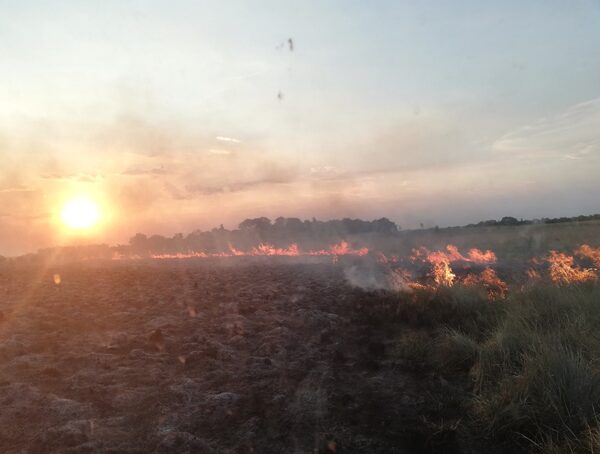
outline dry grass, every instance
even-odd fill
[[[465,443],[499,452],[515,451],[564,452],[594,452],[598,437],[597,411],[600,407],[600,333],[600,286],[595,283],[565,287],[535,286],[521,292],[515,293],[506,300],[495,304],[501,306],[493,311],[484,305],[477,308],[469,295],[464,295],[460,289],[453,299],[446,294],[437,296],[436,303],[453,309],[442,311],[448,318],[439,320],[440,309],[428,301],[423,302],[440,322],[440,331],[429,361],[438,372],[447,376],[461,371],[470,376],[469,390],[472,396],[463,402],[468,415],[461,427]],[[456,306],[464,309],[459,318],[455,317]],[[465,320],[480,320],[480,324],[465,323]],[[455,289],[447,289],[446,293],[453,293]]]

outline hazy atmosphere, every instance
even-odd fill
[[[439,454],[599,454],[600,445],[600,0],[456,1],[373,1],[111,0],[0,1],[0,453],[55,454],[125,453],[132,454]]]
[[[216,226],[234,227],[246,217],[268,216],[389,218],[404,228],[458,225],[507,215],[528,218],[598,213],[600,155],[600,62],[598,55],[600,4],[596,1],[466,2],[304,2],[301,8],[290,8],[286,2],[95,2],[0,2],[0,254],[14,255],[79,239],[62,224],[72,225],[64,203],[78,197],[94,200],[102,216],[97,228],[85,231],[85,242],[124,243],[137,232],[171,234]]]

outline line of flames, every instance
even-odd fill
[[[465,286],[480,286],[486,289],[490,299],[505,297],[508,293],[508,284],[498,277],[495,270],[489,266],[497,261],[496,255],[490,250],[484,252],[477,249],[471,249],[466,256],[462,255],[454,245],[447,245],[447,252],[441,251],[432,252],[422,247],[414,250],[410,258],[412,262],[428,263],[430,270],[428,276],[430,282],[426,285],[410,280],[410,272],[404,269],[390,270],[393,276],[389,281],[398,288],[416,289],[426,287],[451,287],[458,283]],[[549,278],[552,283],[558,286],[600,280],[600,248],[595,248],[584,244],[574,250],[573,255],[551,250],[543,259],[535,258],[531,260],[533,267],[526,271],[529,280],[534,281],[542,279],[542,274],[539,268],[546,263]],[[452,268],[451,264],[458,261],[482,264],[487,266],[479,273],[470,273],[459,280]],[[591,263],[593,267],[583,267],[575,264],[575,256]],[[398,261],[381,255],[378,260],[381,264],[388,264]]]
[[[400,289],[415,289],[427,287],[451,287],[457,284],[468,286],[479,286],[485,288],[491,299],[507,296],[508,284],[499,277],[491,266],[497,262],[497,255],[491,250],[484,251],[474,248],[470,249],[464,256],[456,246],[449,244],[444,251],[431,251],[424,247],[415,248],[408,259],[412,264],[419,263],[429,266],[426,284],[411,280],[411,272],[395,265],[407,262],[396,256],[387,256],[380,252],[375,253],[376,260],[388,273],[391,286]],[[596,280],[600,279],[600,248],[595,248],[584,244],[575,249],[572,256],[552,249],[544,258],[535,258],[531,260],[532,267],[526,271],[529,281],[542,280],[541,266],[546,265],[548,276],[551,282],[559,286]],[[280,256],[285,257],[332,257],[335,262],[339,256],[366,256],[370,252],[368,248],[352,248],[346,240],[324,249],[302,251],[296,243],[283,248],[264,243],[245,251],[236,248],[230,245],[227,252],[194,252],[170,254],[151,254],[150,259],[184,259],[191,258]],[[451,266],[456,262],[486,265],[482,272],[470,273],[460,279]],[[586,268],[575,264],[575,257],[588,262],[594,266]],[[138,259],[143,258],[138,256],[116,256],[112,259]]]
[[[235,248],[233,245],[229,245],[227,252],[214,252],[192,251],[183,253],[165,254],[150,254],[149,258],[158,260],[165,259],[209,258],[230,257],[247,257],[274,256],[299,257],[308,256],[327,256],[331,257],[342,256],[364,256],[369,253],[369,249],[365,247],[359,248],[352,248],[347,241],[342,241],[324,249],[303,251],[294,243],[284,248],[277,247],[267,243],[262,243],[246,251]],[[138,256],[125,256],[116,254],[112,256],[114,260],[131,259],[139,259],[144,257]]]

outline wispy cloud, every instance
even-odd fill
[[[342,169],[329,165],[325,165],[323,166],[319,166],[311,167],[309,173],[310,177],[314,179],[336,179],[347,175],[347,172]]]
[[[93,174],[79,173],[63,174],[54,172],[56,173],[49,173],[41,174],[40,177],[44,179],[51,180],[70,180],[82,182],[87,182],[92,183],[97,181],[102,176]]]
[[[18,220],[31,221],[38,220],[42,220],[50,218],[53,214],[46,212],[41,212],[43,213],[25,214],[0,214],[0,217],[4,216],[5,217],[9,217]]]
[[[186,186],[185,188],[189,195],[210,195],[218,193],[228,193],[239,192],[249,190],[259,186],[290,183],[292,180],[284,176],[278,177],[274,176],[272,177],[253,180],[233,182],[222,186],[208,186],[201,184],[191,184]]]
[[[0,193],[12,193],[29,192],[33,192],[36,190],[28,186],[19,184],[20,185],[16,185],[0,187]]]
[[[208,153],[212,155],[231,155],[232,153],[231,151],[223,149],[216,149],[212,148],[214,149],[209,149]]]
[[[553,155],[562,159],[579,160],[600,152],[600,139],[598,135],[598,128],[600,124],[600,98],[597,98],[571,106],[567,110],[560,114],[539,119],[531,124],[519,128],[504,135],[495,141],[493,145],[494,150],[501,153],[509,153],[517,155],[532,155],[536,154]]]
[[[130,176],[154,175],[156,176],[161,175],[167,175],[169,172],[165,168],[161,166],[162,167],[152,168],[147,169],[136,167],[131,167],[122,172],[121,175]]]
[[[219,141],[233,143],[241,143],[241,140],[235,138],[224,136],[216,136],[215,139]]]

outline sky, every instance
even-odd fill
[[[232,228],[247,217],[390,218],[404,228],[457,225],[505,216],[524,218],[567,216],[600,212],[600,48],[600,4],[597,0],[531,1],[308,1],[298,4],[282,1],[0,1],[0,255],[15,255],[55,245],[83,242],[125,243],[137,232],[169,235],[222,225]],[[102,222],[96,229],[74,233],[60,223],[59,214],[63,204],[78,196],[92,197],[101,207]]]

